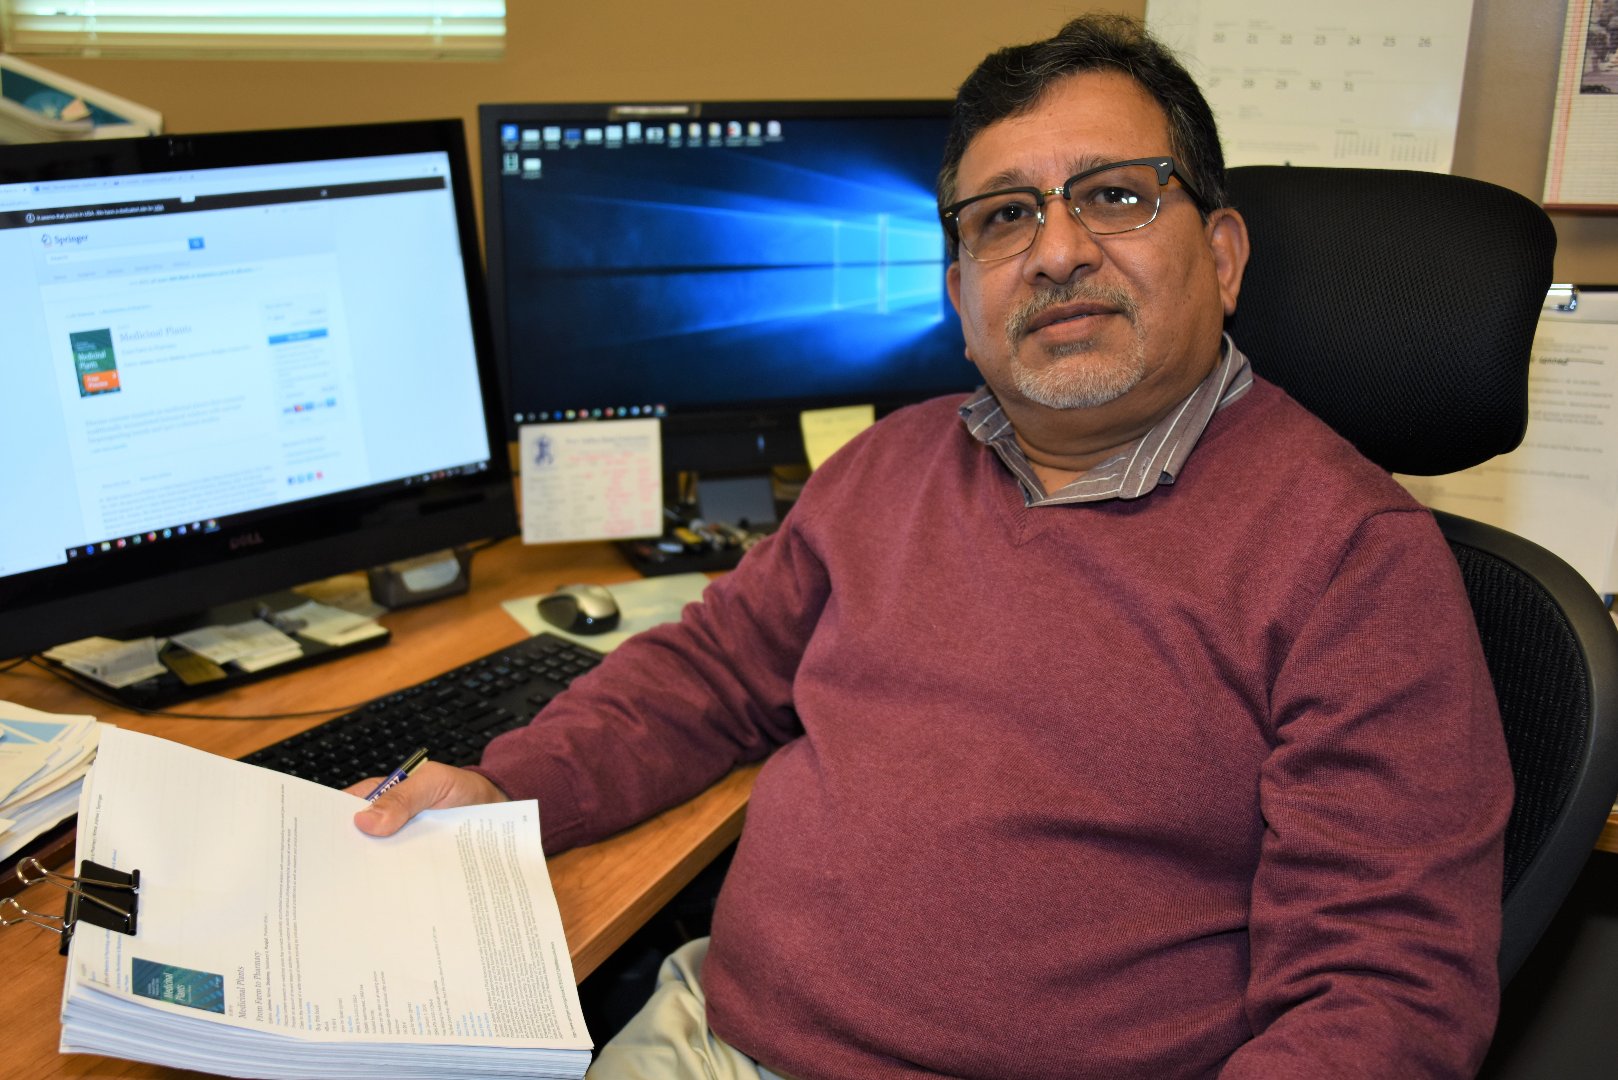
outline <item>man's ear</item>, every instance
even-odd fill
[[[962,309],[961,300],[961,261],[958,257],[949,263],[946,270],[946,289],[951,303],[962,323],[963,333],[966,329],[965,314]],[[971,353],[970,334],[962,333],[966,339],[963,351],[968,361],[977,364]]]
[[[1213,255],[1225,317],[1234,313],[1249,253],[1249,240],[1245,222],[1234,208],[1221,208],[1211,212],[1204,230]]]

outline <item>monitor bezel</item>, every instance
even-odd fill
[[[446,154],[466,288],[470,329],[477,359],[489,460],[483,471],[385,483],[222,519],[218,529],[100,558],[81,559],[0,579],[0,657],[24,656],[84,636],[148,632],[206,609],[345,572],[361,570],[455,546],[514,534],[516,514],[499,381],[492,348],[464,126],[458,118],[0,147],[0,184],[434,152]]]

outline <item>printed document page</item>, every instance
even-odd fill
[[[127,730],[106,731],[81,806],[77,857],[142,875],[136,936],[80,925],[72,941],[66,1006],[85,986],[184,1019],[315,1041],[586,1049],[591,1045],[581,1017],[569,955],[542,854],[537,804],[527,801],[427,812],[389,839],[367,837],[351,825],[358,797]]]

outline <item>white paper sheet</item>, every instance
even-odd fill
[[[120,641],[103,637],[91,637],[53,647],[43,654],[48,658],[61,663],[69,669],[113,687],[123,687],[164,674],[167,670],[158,659],[158,654],[166,639],[148,637],[131,641]]]
[[[269,623],[259,619],[249,619],[234,624],[202,626],[173,636],[172,641],[220,665],[234,662],[251,671],[249,665],[271,657],[277,662],[302,656],[302,649],[298,642]]]

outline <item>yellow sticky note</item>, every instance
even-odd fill
[[[800,415],[801,428],[811,469],[817,468],[833,453],[856,435],[874,423],[874,407],[869,404],[844,407],[803,411]]]

